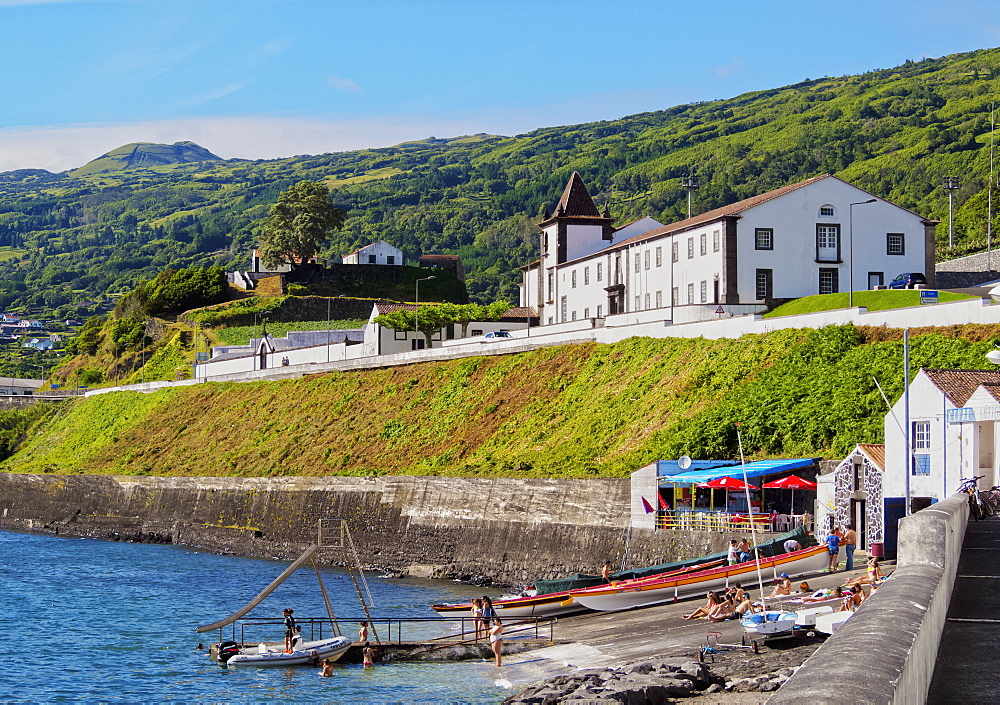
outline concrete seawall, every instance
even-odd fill
[[[629,530],[630,500],[628,479],[558,480],[553,479],[401,477],[173,478],[117,476],[0,474],[0,528],[119,540],[181,544],[249,556],[294,558],[315,540],[318,519],[347,519],[364,565],[419,577],[457,578],[486,577],[503,584],[581,572],[597,572],[606,559],[619,566],[626,551],[629,568],[721,551],[728,536],[707,532]],[[320,555],[323,562],[342,563],[341,552],[326,550]]]
[[[897,568],[890,579],[788,680],[768,703],[925,703],[951,597],[968,518],[968,495],[961,494],[950,497],[903,520],[900,524]]]

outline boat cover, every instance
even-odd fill
[[[611,577],[613,581],[627,580],[646,577],[720,559],[725,561],[728,551],[716,553],[687,560],[612,573]],[[605,581],[598,575],[591,575],[578,573],[554,580],[536,580],[533,585],[539,595],[601,585]],[[762,557],[768,557],[784,553],[784,541],[794,538],[805,548],[818,544],[801,526],[791,531],[781,534],[770,540],[759,545]]]

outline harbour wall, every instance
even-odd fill
[[[0,474],[0,528],[129,541],[184,544],[212,551],[291,560],[316,540],[319,519],[346,519],[363,566],[416,577],[462,579],[486,578],[503,585],[582,572],[597,573],[606,560],[617,566],[638,567],[722,551],[730,536],[718,533],[630,529],[630,485],[628,479],[441,478],[424,476],[232,478],[69,475]],[[319,553],[322,562],[344,564],[343,551],[326,547]]]
[[[768,701],[769,705],[808,703],[924,703],[927,698],[954,585],[969,513],[968,494],[957,494],[911,515],[900,522],[897,566],[890,579],[866,600],[852,617],[842,625]]]

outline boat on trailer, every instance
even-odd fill
[[[316,665],[325,660],[335,661],[348,651],[352,644],[350,638],[338,636],[327,639],[302,643],[300,648],[290,652],[282,650],[280,646],[269,647],[265,644],[241,648],[234,642],[225,642],[219,645],[219,659],[227,665],[275,666]]]
[[[828,565],[829,555],[825,546],[816,546],[798,551],[760,559],[759,564],[754,560],[730,566],[724,566],[677,576],[663,576],[603,587],[587,588],[573,593],[566,598],[587,608],[597,611],[619,611],[660,604],[684,597],[694,596],[712,590],[723,589],[734,582],[751,583],[756,581],[758,570],[773,573],[772,579],[782,572],[794,577],[820,571]]]

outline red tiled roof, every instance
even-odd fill
[[[1000,370],[927,369],[922,370],[934,385],[958,408],[964,405],[980,385],[1000,385]]]
[[[515,319],[522,321],[526,318],[531,317],[537,317],[537,313],[533,308],[527,307],[512,307],[505,312],[501,317],[501,320]]]
[[[882,444],[858,444],[858,447],[878,469],[885,471],[885,446]]]
[[[416,310],[416,304],[390,303],[391,302],[377,302],[375,305],[375,309],[378,315],[400,311],[407,311],[412,312]]]
[[[459,260],[459,256],[455,255],[438,255],[430,254],[428,255],[422,255],[420,258],[421,261],[426,260],[443,260],[454,261]]]

